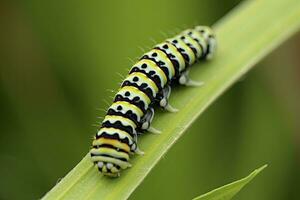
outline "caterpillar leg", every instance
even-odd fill
[[[184,72],[180,75],[179,80],[179,84],[187,86],[191,86],[198,87],[203,85],[204,83],[205,82],[201,82],[195,81],[189,78],[189,70],[188,70]]]
[[[168,103],[170,94],[171,94],[171,88],[168,84],[168,86],[164,87],[161,92],[161,96],[162,96],[161,100],[159,101],[159,105],[166,110],[170,112],[178,112],[178,109],[175,108]]]
[[[155,134],[161,134],[161,131],[160,130],[155,128],[151,126],[147,129],[147,130],[152,133]]]
[[[140,155],[144,155],[145,154],[144,151],[140,150],[135,143],[135,146],[134,153]]]
[[[146,130],[152,133],[156,134],[160,134],[161,132],[161,131],[155,128],[150,125],[154,117],[154,110],[153,108],[149,108],[141,121],[142,125],[141,128],[142,130]]]
[[[135,153],[136,154],[140,155],[144,155],[144,152],[138,148],[137,144],[137,140],[138,140],[137,134],[135,134],[133,140],[134,138],[134,142],[131,147],[131,151]]]

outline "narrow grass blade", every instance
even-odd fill
[[[258,174],[265,168],[268,166],[266,165],[265,165],[257,169],[251,173],[251,174],[246,177],[234,182],[223,186],[219,188],[213,190],[205,194],[195,198],[192,200],[229,200],[233,198],[243,187],[247,184]]]
[[[191,73],[193,79],[205,82],[204,86],[196,88],[186,88],[180,87],[173,90],[171,97],[171,102],[180,112],[174,113],[158,112],[152,125],[163,132],[159,135],[147,134],[139,138],[139,146],[145,152],[145,156],[134,156],[131,161],[133,167],[123,172],[120,178],[116,179],[111,179],[101,176],[93,167],[88,155],[63,179],[50,191],[44,197],[44,199],[126,199],[142,181],[161,158],[188,128],[195,119],[215,100],[227,89],[238,80],[259,61],[299,29],[300,21],[300,0],[275,0],[253,1],[248,0],[243,3],[218,22],[214,27],[218,40],[219,49],[213,60],[205,63],[201,62],[193,66]]]

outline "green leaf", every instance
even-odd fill
[[[133,167],[124,171],[119,179],[113,179],[105,177],[99,174],[90,161],[89,155],[86,155],[80,163],[48,193],[43,197],[46,199],[126,199],[136,188],[148,174],[172,145],[179,139],[197,117],[214,101],[233,84],[243,76],[259,61],[298,30],[300,23],[300,0],[275,0],[253,1],[248,0],[244,2],[213,26],[217,36],[219,49],[214,59],[208,62],[195,64],[192,69],[191,74],[193,79],[204,81],[205,86],[197,88],[190,88],[178,87],[173,90],[171,97],[171,103],[181,110],[177,113],[173,114],[164,112],[157,112],[154,121],[153,126],[162,130],[162,135],[157,135],[145,134],[139,138],[139,147],[147,153],[143,156],[132,156],[131,162]],[[208,133],[198,133],[201,134],[210,134]]]
[[[192,200],[230,200],[234,196],[247,184],[259,173],[265,168],[268,166],[266,164],[258,169],[254,170],[251,174],[244,178],[234,182],[221,187],[213,190],[205,194],[195,198]]]

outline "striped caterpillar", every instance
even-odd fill
[[[170,112],[179,111],[170,105],[168,100],[171,92],[171,86],[175,83],[188,86],[199,86],[203,83],[191,80],[188,75],[189,71],[188,66],[192,65],[198,60],[211,59],[216,48],[216,41],[214,33],[209,27],[203,26],[197,26],[192,29],[188,29],[174,37],[169,39],[157,45],[151,50],[143,55],[137,63],[133,65],[126,79],[122,82],[121,87],[114,98],[113,104],[109,107],[100,129],[97,133],[93,141],[90,153],[92,161],[101,173],[108,176],[115,177],[120,176],[120,171],[132,166],[129,162],[129,154],[133,153],[144,154],[137,146],[137,136],[146,131],[154,133],[161,133],[150,125],[154,116],[154,111],[153,106],[157,105]]]

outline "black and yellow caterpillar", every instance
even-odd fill
[[[122,83],[121,87],[114,98],[113,104],[109,107],[100,129],[95,136],[90,153],[93,162],[102,174],[114,177],[120,176],[120,171],[131,166],[129,162],[129,153],[144,154],[139,149],[137,145],[137,136],[144,131],[156,133],[160,133],[160,131],[150,126],[154,115],[154,111],[153,106],[156,104],[168,111],[173,112],[178,111],[170,105],[168,101],[171,91],[171,84],[176,83],[189,86],[197,86],[203,83],[191,80],[188,76],[189,66],[193,64],[198,60],[209,59],[213,56],[216,48],[216,40],[213,32],[208,26],[196,26],[195,28],[186,30],[174,37],[169,39],[162,43],[157,45],[150,51],[144,54],[137,63],[133,65],[127,77]]]

